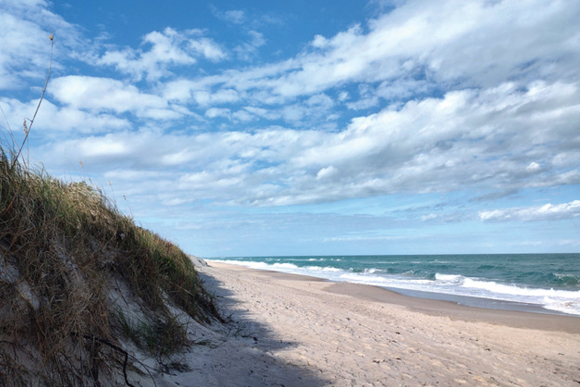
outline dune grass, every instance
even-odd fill
[[[213,319],[221,319],[210,298],[203,288],[190,259],[177,246],[138,226],[128,217],[123,215],[100,191],[84,182],[63,182],[50,176],[42,170],[33,171],[13,158],[14,152],[8,153],[0,149],[0,385],[29,385],[31,380],[38,380],[41,385],[94,385],[95,380],[116,380],[123,354],[105,343],[120,347],[122,341],[130,341],[153,356],[164,357],[180,350],[187,342],[184,324],[174,315],[170,308],[178,308],[197,321],[208,324]],[[110,295],[111,287],[120,282],[124,283],[131,297],[140,306],[142,313],[129,318]]]
[[[20,158],[37,112],[24,126],[25,136],[20,147],[14,147],[14,136],[10,147],[0,142],[0,386],[78,386],[131,385],[127,377],[127,368],[132,369],[127,347],[131,346],[162,362],[187,345],[186,324],[176,311],[187,315],[199,323],[208,324],[213,320],[221,320],[211,298],[204,289],[190,259],[175,245],[136,225],[132,219],[122,214],[101,190],[84,182],[64,182],[50,176],[42,169],[33,169]]]

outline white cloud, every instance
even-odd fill
[[[206,116],[210,118],[222,117],[226,117],[226,118],[230,116],[230,109],[224,108],[209,108],[205,113]]]
[[[324,36],[320,35],[315,35],[314,40],[310,43],[313,47],[318,48],[323,48],[327,46],[328,45],[328,41]]]
[[[69,131],[69,135],[75,135],[91,133],[105,133],[113,130],[126,129],[131,127],[131,123],[127,120],[108,113],[95,113],[87,112],[77,108],[69,106],[59,107],[48,100],[44,99],[35,121],[33,130],[48,131],[62,134]],[[38,104],[38,100],[34,100],[27,103],[23,103],[15,99],[0,99],[0,104],[8,121],[8,125],[14,130],[18,131],[21,129],[24,118],[31,119]]]
[[[423,222],[433,220],[438,218],[439,216],[437,214],[429,213],[431,214],[421,216],[421,221]]]
[[[258,118],[254,115],[245,110],[240,110],[233,113],[232,116],[234,120],[244,122],[249,122],[257,120]]]
[[[316,176],[317,179],[327,179],[337,175],[338,171],[335,167],[331,166],[320,169],[317,173]]]
[[[306,105],[310,106],[315,107],[318,109],[322,109],[327,110],[333,107],[334,106],[334,102],[330,97],[325,94],[321,93],[322,94],[317,94],[312,96],[306,100]]]
[[[458,0],[435,2],[419,0],[402,3],[400,7],[369,22],[367,32],[359,25],[329,38],[317,36],[311,45],[315,48],[287,61],[242,71],[231,71],[221,77],[215,77],[210,80],[214,86],[223,85],[240,91],[249,92],[263,103],[278,103],[302,96],[316,94],[345,84],[362,82],[370,84],[382,82],[382,86],[365,96],[358,105],[351,101],[352,109],[377,106],[377,98],[407,98],[417,92],[425,92],[437,84],[449,84],[456,88],[469,87],[492,87],[511,80],[525,85],[536,79],[544,79],[552,83],[556,78],[568,81],[578,78],[580,56],[573,43],[580,41],[580,35],[575,22],[580,13],[580,4],[558,1],[534,0],[508,0],[491,4],[483,0],[466,2]]]
[[[526,168],[527,171],[532,172],[532,173],[537,172],[541,170],[541,168],[539,164],[533,161],[532,161]]]
[[[527,207],[521,208],[515,208],[492,210],[480,211],[479,216],[480,220],[485,221],[538,221],[570,219],[580,217],[580,200],[575,200],[571,202],[555,205],[550,203],[542,206]]]
[[[349,93],[345,91],[341,91],[338,96],[338,101],[342,102],[348,100],[350,97]]]
[[[69,49],[77,46],[77,38],[78,34],[74,26],[68,23],[61,17],[48,10],[48,2],[41,0],[3,0],[1,5],[0,20],[0,39],[2,46],[0,53],[0,90],[21,88],[31,79],[40,83],[46,76],[50,60],[51,41],[49,39],[49,35],[56,31],[56,52],[61,55],[55,55],[53,69],[61,68],[61,62]]]
[[[566,148],[568,129],[574,126],[578,115],[570,110],[568,115],[560,117],[560,124],[552,123],[548,130],[543,119],[535,120],[524,114],[522,110],[530,104],[543,105],[537,109],[549,111],[554,98],[562,102],[562,96],[549,93],[538,99],[536,93],[527,93],[508,86],[484,92],[468,91],[448,93],[443,99],[427,99],[421,102],[410,101],[400,110],[385,109],[379,113],[354,119],[347,129],[339,133],[325,135],[320,143],[314,144],[294,155],[288,164],[297,174],[295,184],[289,191],[297,194],[308,188],[309,173],[299,175],[297,171],[317,171],[330,165],[340,169],[342,182],[345,187],[341,193],[346,197],[387,194],[399,192],[448,192],[467,188],[504,191],[531,187],[578,183],[578,166],[568,163],[557,168],[553,164],[557,147]],[[318,195],[334,194],[332,188],[317,185]],[[577,91],[573,98],[568,99],[568,104],[580,106],[580,96]],[[544,169],[538,169],[535,164],[551,166]],[[557,84],[550,87],[556,90],[563,87]],[[521,115],[511,115],[515,111],[522,111]],[[575,154],[580,156],[577,148]]]
[[[126,154],[128,150],[127,144],[121,142],[115,141],[115,139],[111,137],[107,136],[108,137],[96,138],[92,139],[92,141],[88,142],[82,142],[80,145],[79,152],[85,155],[89,158],[118,156]]]
[[[239,94],[236,90],[232,89],[222,89],[215,92],[201,90],[192,92],[193,98],[199,105],[204,106],[221,104],[232,103],[237,102],[240,98]]]
[[[47,128],[54,131],[57,124],[93,135],[84,139],[71,138],[62,142],[71,156],[90,160],[106,173],[112,169],[177,168],[182,172],[168,177],[184,193],[210,195],[210,187],[216,187],[220,201],[272,205],[307,203],[395,193],[444,192],[468,189],[489,192],[515,192],[526,188],[580,183],[580,137],[577,124],[580,120],[579,55],[573,43],[580,39],[574,16],[580,12],[580,6],[560,1],[529,0],[496,2],[447,0],[438,3],[420,0],[403,2],[391,12],[330,37],[316,36],[303,52],[285,61],[240,69],[172,74],[178,66],[197,66],[200,59],[223,60],[227,53],[201,30],[178,31],[170,28],[145,34],[141,48],[110,49],[96,62],[112,66],[132,79],[119,80],[86,76],[64,76],[51,80],[46,108]],[[245,29],[251,39],[237,51],[252,55],[265,44],[264,35],[256,29]],[[214,120],[224,125],[225,132],[202,132],[190,121],[169,125],[189,116],[213,129]],[[147,90],[134,80],[158,81],[166,76],[169,80]],[[233,22],[248,17],[240,10],[223,14]],[[372,110],[350,120],[354,112],[341,111],[345,107]],[[8,102],[11,112],[27,110],[31,105]],[[283,120],[295,129],[269,127],[270,121]],[[168,125],[155,131],[148,129],[158,123],[152,121],[166,121]],[[341,127],[325,121],[342,118],[348,123]]]
[[[106,52],[95,63],[102,65],[114,66],[119,71],[132,76],[136,81],[145,77],[151,81],[157,80],[162,77],[171,75],[170,67],[191,65],[196,63],[199,57],[214,61],[225,59],[227,55],[217,44],[210,39],[202,36],[203,32],[199,30],[193,30],[177,31],[169,27],[161,32],[154,31],[144,36],[142,45],[149,46],[149,50],[126,48],[122,50],[110,50]]]
[[[195,52],[199,53],[205,58],[212,61],[219,61],[227,58],[227,54],[212,40],[208,38],[201,38],[197,40],[190,40],[188,43],[189,48]]]
[[[131,112],[140,117],[164,120],[182,117],[183,111],[171,107],[165,99],[155,95],[143,93],[136,87],[114,79],[83,76],[66,76],[52,80],[48,92],[60,102],[75,109],[84,109],[94,112],[113,112],[118,113]]]
[[[250,106],[244,108],[246,111],[258,117],[270,120],[275,120],[280,118],[280,113],[279,113],[275,111],[256,107]]]
[[[356,110],[360,110],[367,109],[378,106],[379,104],[379,99],[377,96],[373,96],[373,97],[361,99],[356,101],[357,102],[347,103],[346,105],[349,109]]]
[[[142,130],[136,133],[123,133],[66,142],[67,149],[79,150],[78,159],[90,158],[92,163],[106,169],[112,164],[117,169],[120,165],[162,168],[179,167],[186,179],[174,180],[175,194],[214,198],[219,201],[261,205],[286,205],[401,193],[442,193],[465,190],[477,192],[516,192],[521,189],[580,183],[580,172],[577,161],[580,157],[580,147],[570,145],[570,135],[576,127],[580,112],[571,107],[580,106],[580,92],[570,85],[544,83],[523,90],[507,83],[491,90],[469,90],[450,92],[442,97],[408,102],[398,109],[385,108],[381,112],[355,118],[342,131],[298,130],[270,127],[250,133],[239,131],[172,134]],[[268,116],[272,111],[249,106],[237,111],[212,107],[204,112],[208,119],[223,117],[241,121]],[[290,105],[301,118],[312,109],[330,103],[323,94],[302,105]],[[115,150],[114,157],[87,151],[94,142],[98,150],[108,146]],[[557,121],[547,119],[556,108],[560,113]],[[562,158],[557,149],[565,149],[568,155]],[[535,113],[530,115],[527,111],[533,104]],[[131,104],[123,109],[133,109]]]

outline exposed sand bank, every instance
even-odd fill
[[[308,277],[254,270],[210,261],[209,267],[200,268],[209,291],[216,294],[223,311],[230,313],[233,321],[221,335],[207,331],[208,345],[196,346],[186,359],[192,371],[157,381],[160,386],[186,385],[197,386],[534,386],[580,386],[580,318],[572,317],[462,307],[449,302],[406,297],[379,288],[343,283],[331,283]]]

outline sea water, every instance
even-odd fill
[[[312,276],[334,281],[340,281],[379,286],[412,296],[448,300],[472,306],[570,314],[580,316],[580,254],[496,254],[492,255],[430,255],[346,256],[234,257],[209,259],[253,268]]]

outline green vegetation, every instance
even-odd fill
[[[42,385],[93,385],[96,380],[116,381],[124,354],[113,347],[121,348],[123,342],[130,342],[159,359],[168,357],[187,344],[186,327],[174,312],[180,310],[199,322],[209,324],[212,318],[221,319],[210,298],[201,285],[191,260],[179,248],[155,234],[137,226],[131,219],[125,216],[97,189],[83,182],[65,183],[49,176],[43,171],[33,171],[14,158],[14,152],[8,153],[0,149],[0,385],[30,385],[33,379]],[[130,297],[139,310],[130,314],[123,309],[132,302],[120,299]],[[127,289],[112,297],[111,289]]]
[[[35,118],[24,124],[25,136],[21,146],[7,148],[0,143],[0,386],[92,386],[130,384],[126,373],[139,370],[129,351],[136,351],[157,359],[160,366],[187,345],[187,324],[193,321],[205,324],[221,319],[210,297],[202,286],[191,260],[175,245],[138,226],[128,217],[120,213],[115,205],[98,189],[83,182],[65,182],[52,178],[43,169],[35,170],[20,160],[21,153]]]

